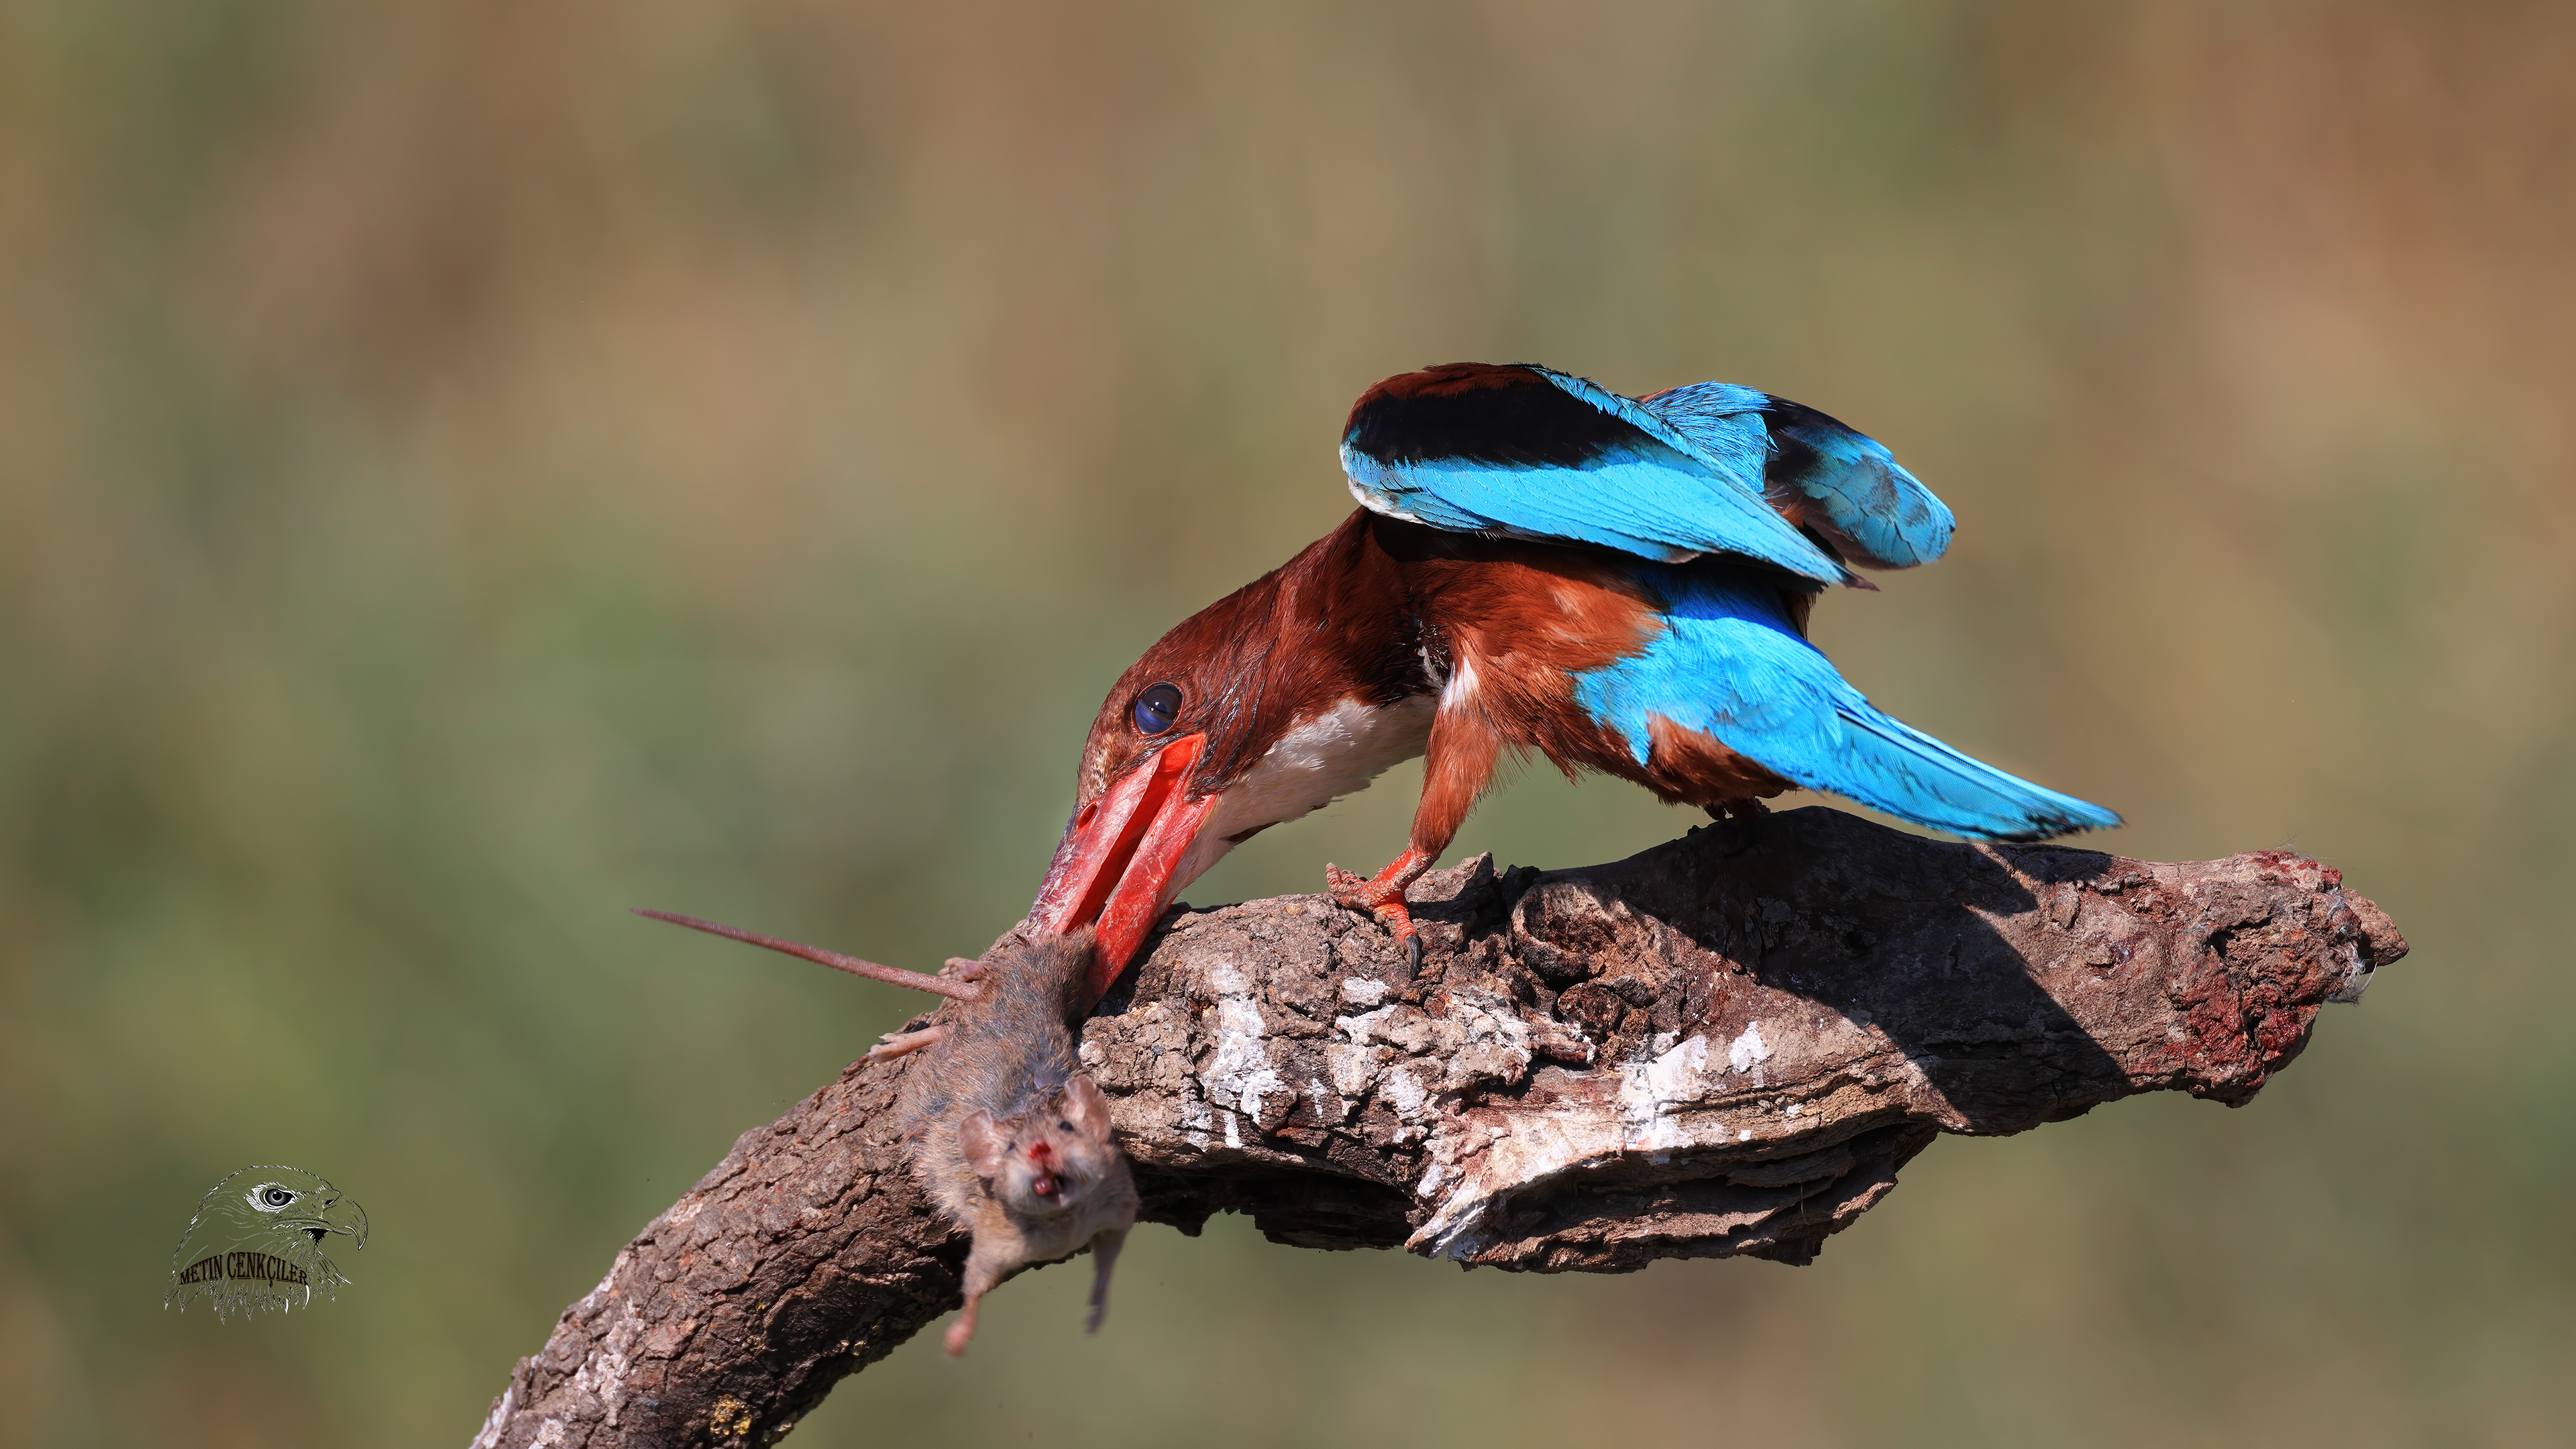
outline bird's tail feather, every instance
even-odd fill
[[[1814,782],[1877,809],[1926,826],[1977,839],[2007,841],[2043,839],[2079,830],[2115,828],[2121,817],[2098,806],[2037,785],[1983,763],[1887,715],[1855,695],[1837,704],[1845,745],[1836,779]]]

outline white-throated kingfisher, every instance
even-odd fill
[[[1567,773],[1598,770],[1722,817],[1795,787],[1832,791],[1900,818],[1978,840],[2028,840],[2120,823],[2113,813],[1989,767],[1875,709],[1805,637],[1811,605],[1828,584],[1867,586],[1850,567],[1904,568],[1939,558],[1953,530],[1950,511],[1877,443],[1817,411],[1743,387],[1705,382],[1634,400],[1543,366],[1456,363],[1386,379],[1360,396],[1345,427],[1340,455],[1360,510],[1286,564],[1183,621],[1124,672],[1100,709],[1080,759],[1075,811],[1031,913],[1035,925],[1064,931],[1099,924],[1092,996],[1105,992],[1179,891],[1245,838],[1363,788],[1392,764],[1424,754],[1425,777],[1406,850],[1371,879],[1327,866],[1333,898],[1373,912],[1418,955],[1403,891],[1445,852],[1506,751],[1540,753]]]

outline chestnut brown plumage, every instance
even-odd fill
[[[1904,568],[1940,557],[1954,526],[1949,511],[1878,443],[1814,409],[1737,385],[1703,382],[1635,399],[1536,364],[1456,363],[1391,377],[1363,393],[1343,428],[1342,465],[1362,510],[1280,568],[1182,622],[1126,671],[1102,703],[1078,767],[1076,808],[1030,915],[1045,930],[1097,925],[1100,945],[1089,992],[1103,994],[1175,894],[1241,840],[1363,787],[1398,760],[1425,756],[1424,786],[1403,853],[1372,878],[1327,866],[1332,898],[1372,912],[1418,956],[1403,892],[1447,849],[1507,750],[1541,754],[1566,772],[1602,771],[1717,815],[1748,813],[1790,788],[1828,789],[1916,823],[1984,840],[2027,840],[2120,823],[2113,813],[1990,767],[1876,709],[1807,641],[1807,618],[1822,587],[1870,587],[1851,567]]]

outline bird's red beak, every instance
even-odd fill
[[[1203,734],[1179,737],[1078,813],[1065,834],[1030,913],[1033,922],[1062,934],[1097,923],[1097,949],[1088,986],[1089,999],[1097,1001],[1120,974],[1180,887],[1174,876],[1219,796],[1189,799],[1185,787],[1207,741]]]

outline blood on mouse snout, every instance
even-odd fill
[[[969,1231],[973,1240],[962,1284],[965,1308],[945,1338],[949,1354],[962,1353],[973,1333],[980,1299],[1013,1270],[1090,1249],[1096,1262],[1088,1329],[1095,1329],[1104,1313],[1111,1268],[1136,1215],[1139,1200],[1124,1156],[1115,1144],[1107,1099],[1076,1061],[1071,1026],[1081,1016],[1093,941],[1087,930],[1072,936],[1005,937],[985,959],[977,997],[948,1008],[949,1027],[910,1069],[898,1111],[914,1144],[914,1168],[950,1220]]]

